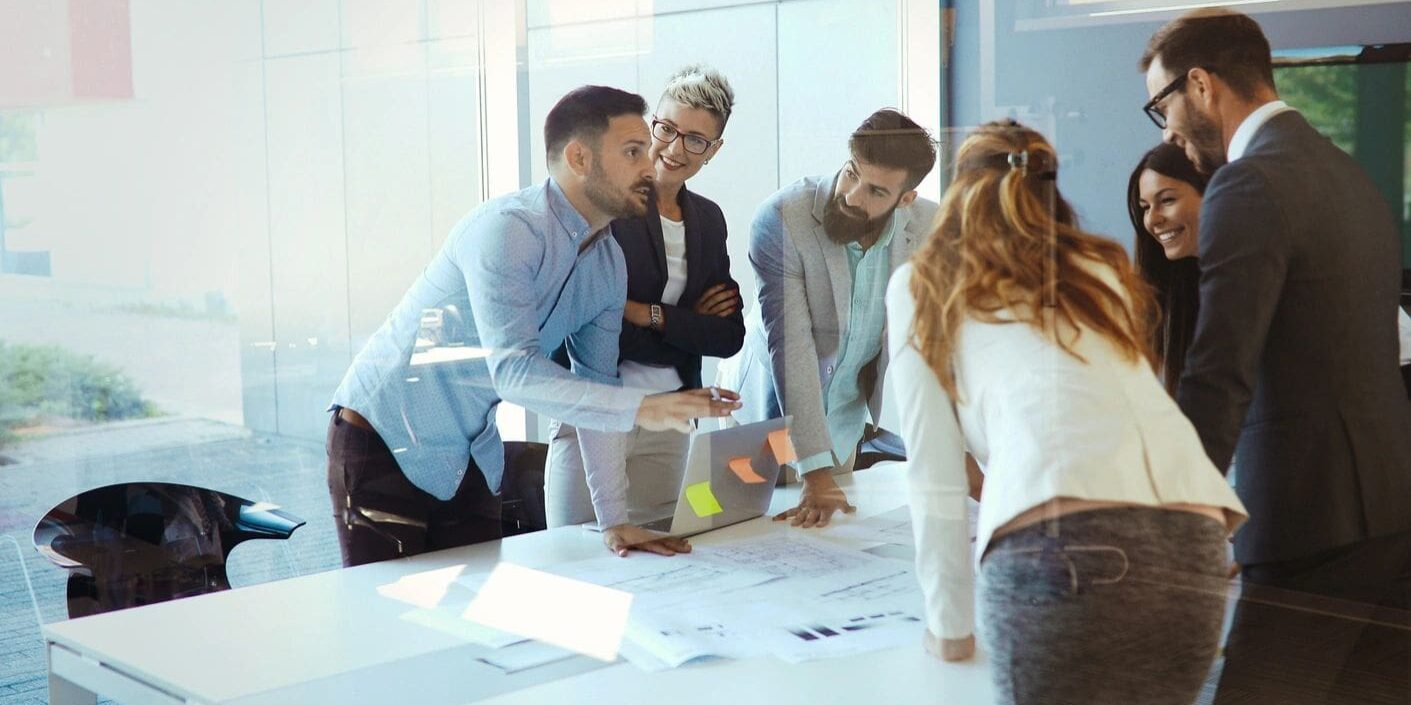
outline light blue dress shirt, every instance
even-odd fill
[[[890,276],[890,249],[898,218],[893,215],[883,233],[872,247],[865,250],[856,242],[846,244],[846,249],[853,282],[847,331],[840,344],[835,371],[823,393],[827,425],[834,449],[801,459],[798,464],[799,473],[806,473],[847,461],[861,439],[869,411],[859,380],[861,371],[881,353],[886,320],[885,301],[888,281]]]
[[[412,484],[443,501],[453,496],[472,457],[492,490],[498,491],[503,474],[503,450],[494,418],[501,399],[580,427],[605,431],[630,431],[645,392],[621,388],[617,375],[618,342],[626,296],[625,260],[617,242],[605,230],[580,254],[580,245],[594,233],[551,178],[541,184],[485,202],[457,224],[438,253],[356,358],[334,395],[331,406],[354,409],[373,425]],[[549,355],[566,342],[573,371],[551,362]]]

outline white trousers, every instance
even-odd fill
[[[657,517],[662,507],[675,501],[679,494],[690,438],[689,434],[673,431],[651,431],[635,428],[630,432],[611,434],[619,439],[616,447],[624,458],[628,489],[626,498],[630,519],[634,524]],[[551,439],[545,473],[545,504],[547,525],[551,528],[595,521],[595,515],[587,482],[576,427],[554,421],[550,429]]]

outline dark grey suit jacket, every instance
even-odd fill
[[[1402,247],[1386,203],[1359,165],[1309,125],[1300,114],[1290,111],[1272,117],[1257,133],[1243,157],[1217,170],[1208,187],[1202,207],[1199,239],[1201,308],[1177,398],[1217,467],[1226,468],[1235,456],[1236,489],[1251,518],[1236,537],[1236,559],[1244,565],[1289,560],[1411,528],[1411,408],[1398,372],[1397,308]]]

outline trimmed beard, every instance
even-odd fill
[[[1186,141],[1195,154],[1190,156],[1197,171],[1208,177],[1217,169],[1227,163],[1227,154],[1224,148],[1223,137],[1220,127],[1214,120],[1195,108],[1191,101],[1186,100],[1186,111],[1189,118],[1188,136],[1186,134]]]
[[[643,187],[652,188],[652,182],[647,179],[640,179],[622,192],[615,193],[612,189],[607,175],[600,162],[595,159],[590,178],[585,183],[584,192],[587,199],[597,208],[614,219],[646,216],[647,204],[646,200],[639,203],[636,197],[636,189]],[[646,197],[647,201],[653,197],[650,191]]]
[[[899,205],[900,198],[879,218],[868,220],[865,215],[854,215],[851,208],[844,204],[841,197],[833,196],[825,208],[823,222],[824,229],[830,240],[838,244],[846,244],[859,241],[869,235],[880,232]]]

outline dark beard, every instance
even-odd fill
[[[1195,152],[1193,161],[1197,171],[1208,177],[1217,169],[1227,163],[1227,155],[1224,148],[1222,132],[1218,124],[1212,119],[1197,110],[1188,100],[1186,109],[1190,119],[1187,140]]]
[[[595,162],[591,174],[591,178],[586,181],[584,192],[586,197],[595,207],[613,218],[628,218],[645,216],[647,212],[646,201],[639,202],[636,197],[636,189],[643,187],[652,188],[652,181],[645,179],[639,180],[622,193],[614,193],[611,189],[609,180],[600,163]],[[646,199],[651,200],[653,194],[649,192]]]
[[[832,241],[839,244],[846,244],[862,240],[868,236],[879,233],[896,208],[896,204],[877,219],[868,220],[865,215],[857,213],[843,204],[842,199],[836,196],[830,200],[825,208],[823,223],[825,232]]]

